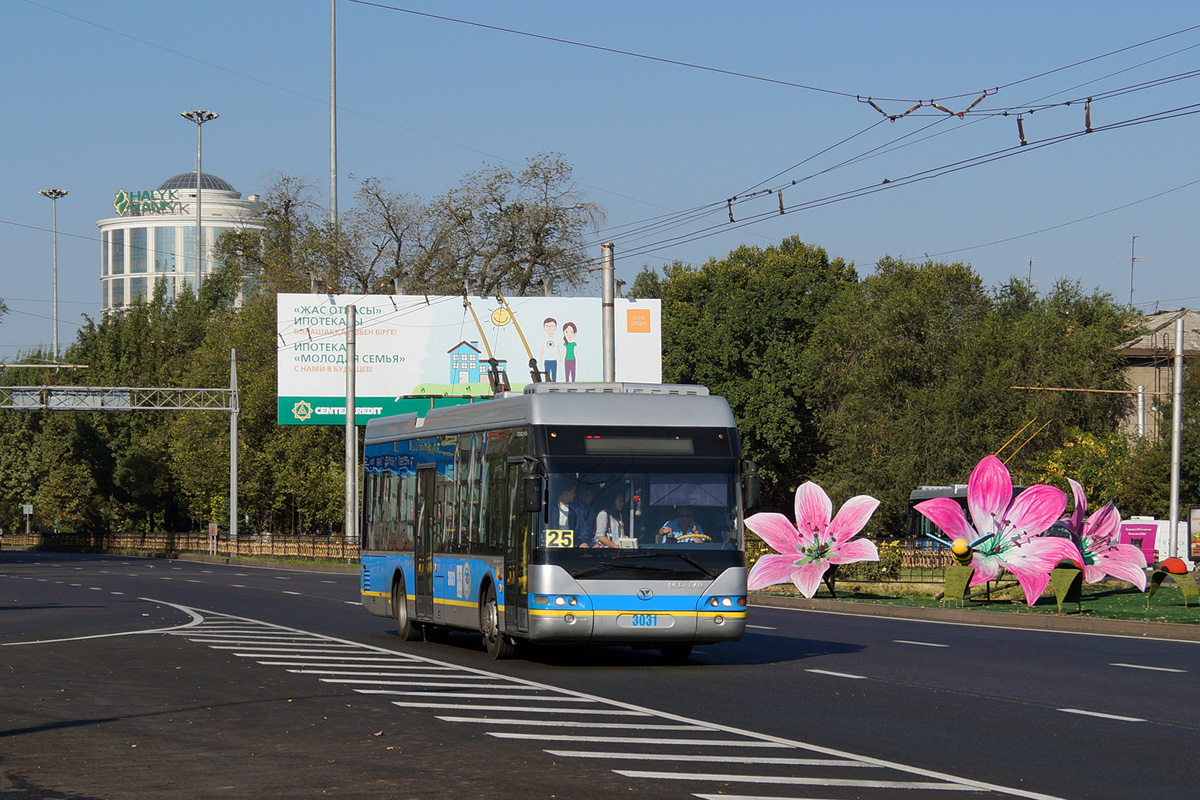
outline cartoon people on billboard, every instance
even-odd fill
[[[565,322],[562,329],[563,333],[564,375],[565,382],[573,382],[577,380],[577,374],[576,349],[578,344],[575,340],[577,336],[577,326],[572,322]]]
[[[549,382],[557,381],[557,369],[559,357],[559,349],[556,335],[558,327],[557,319],[548,316],[544,321],[543,325],[545,337],[539,351],[539,357],[543,364],[543,369]]]

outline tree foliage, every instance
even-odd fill
[[[835,491],[871,493],[883,501],[874,529],[898,531],[908,493],[918,485],[964,483],[974,465],[987,453],[1000,453],[1018,480],[1029,480],[1032,460],[1065,442],[1077,431],[1110,434],[1127,405],[1126,396],[1061,390],[1125,388],[1116,346],[1127,338],[1130,315],[1104,294],[1084,295],[1076,283],[1063,281],[1042,297],[1021,281],[1012,281],[989,292],[969,265],[927,262],[919,265],[883,258],[876,272],[848,290],[821,322],[804,364],[811,383],[810,402],[829,448],[818,476]]]
[[[632,287],[639,296],[657,295],[663,302],[664,378],[667,382],[698,383],[727,398],[737,418],[747,456],[757,462],[768,490],[768,502],[787,505],[794,489],[811,470],[821,449],[814,420],[806,405],[807,386],[799,367],[817,319],[842,290],[856,283],[855,269],[840,259],[830,259],[825,251],[792,237],[775,246],[763,248],[745,246],[696,268],[677,263],[667,266],[661,276],[645,268]]]

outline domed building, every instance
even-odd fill
[[[196,204],[197,199],[196,174],[193,170],[169,178],[155,190],[117,191],[113,205],[118,216],[99,221],[102,252],[101,276],[102,312],[117,310],[153,295],[159,282],[165,282],[167,297],[177,297],[186,286],[196,292],[202,276],[212,273],[214,266],[211,247],[225,231],[262,229],[262,204],[256,194],[243,198],[230,183],[212,174],[201,173],[199,194],[203,259],[198,258]]]

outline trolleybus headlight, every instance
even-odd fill
[[[732,607],[733,604],[731,598],[726,597],[721,600],[721,605],[725,607]]]
[[[562,596],[557,596],[554,601],[556,606],[562,606],[566,604],[566,599]]]
[[[578,600],[575,596],[568,597],[568,605],[573,606],[578,606]]]
[[[714,597],[710,599],[710,605],[716,608],[719,604],[719,599],[715,597]]]

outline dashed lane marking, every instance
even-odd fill
[[[1135,669],[1173,673],[1187,673],[1188,671],[1184,669],[1162,667],[1146,665],[1142,665],[1123,663],[1111,663],[1110,666]]]

